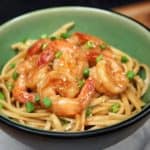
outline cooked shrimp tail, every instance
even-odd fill
[[[70,98],[58,98],[58,99],[53,101],[53,103],[51,111],[60,116],[74,116],[81,113],[89,104],[92,99],[92,95],[93,96],[95,92],[94,81],[93,79],[89,78],[86,82],[81,91],[78,97],[76,98],[68,99]]]
[[[15,100],[21,102],[21,103],[25,103],[29,101],[33,101],[35,96],[34,95],[34,94],[27,92],[26,84],[24,75],[20,75],[16,82],[15,81],[15,85],[12,92],[13,95]]]
[[[82,107],[82,109],[86,108],[90,102],[92,97],[93,97],[94,93],[95,93],[95,89],[94,80],[91,78],[90,78],[86,80],[85,84],[82,89],[78,97],[78,101],[79,100]]]

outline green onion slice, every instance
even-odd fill
[[[53,35],[49,37],[52,41],[56,40],[57,38],[57,36]]]
[[[39,102],[40,101],[40,97],[37,93],[37,95],[35,95],[35,102]]]
[[[35,109],[35,108],[32,102],[28,102],[25,104],[26,110],[29,114],[30,113],[34,111]]]
[[[51,107],[52,103],[52,100],[47,97],[46,96],[43,100],[43,103],[46,108],[47,108]]]
[[[66,39],[70,37],[70,34],[66,32],[67,33],[62,33],[60,36],[61,38]]]
[[[83,71],[83,75],[85,78],[89,77],[90,72],[89,68],[85,68]]]
[[[94,48],[95,46],[94,42],[91,41],[87,41],[86,44],[85,44],[88,49]]]
[[[128,71],[126,74],[127,78],[130,80],[131,80],[135,77],[135,73],[132,71]]]
[[[81,89],[84,85],[85,81],[83,80],[78,80],[78,87]]]
[[[44,50],[48,45],[48,43],[44,43],[41,45],[41,49]]]
[[[12,69],[16,67],[16,63],[11,63],[10,66],[11,70]]]
[[[120,104],[119,103],[115,103],[111,105],[113,106],[110,107],[110,112],[117,113],[118,112],[120,108]]]
[[[15,80],[17,80],[18,76],[19,78],[19,73],[15,71],[14,71],[12,75],[12,78]]]
[[[103,59],[103,55],[98,55],[100,56],[96,57],[96,63],[97,63],[101,60]]]
[[[104,43],[99,46],[101,49],[102,50],[106,49],[107,47],[108,46]]]
[[[57,51],[55,55],[55,58],[59,59],[62,55],[63,54],[62,51]]]
[[[121,59],[122,64],[123,63],[127,63],[129,60],[127,56],[122,56]]]

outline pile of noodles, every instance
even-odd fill
[[[0,110],[0,115],[6,116],[15,121],[23,125],[39,129],[50,131],[62,131],[74,132],[81,131],[90,130],[107,127],[121,122],[131,117],[141,111],[144,105],[145,105],[141,98],[146,91],[149,85],[150,77],[149,68],[145,64],[141,64],[137,61],[121,51],[117,49],[112,47],[114,54],[120,59],[123,54],[128,57],[129,61],[123,64],[126,71],[131,70],[136,74],[133,80],[129,84],[129,86],[126,91],[122,93],[116,98],[109,96],[103,95],[97,98],[92,99],[91,103],[89,104],[88,109],[83,111],[81,114],[77,114],[74,118],[64,117],[59,117],[55,114],[47,111],[43,108],[38,109],[31,113],[26,112],[25,105],[15,101],[9,88],[7,85],[7,82],[12,80],[11,78],[14,71],[14,67],[10,68],[10,64],[14,63],[18,64],[23,60],[26,55],[27,49],[37,40],[29,40],[24,43],[20,42],[13,45],[12,46],[13,49],[19,49],[19,53],[7,62],[3,68],[0,77],[0,90],[5,94],[5,99],[0,99],[0,103],[2,108]],[[66,24],[51,35],[59,35],[62,33],[64,33],[73,26],[74,22],[71,22]],[[114,113],[110,111],[110,107],[115,103],[119,103],[120,107],[118,112]],[[138,73],[142,68],[145,72],[146,75],[145,80],[141,78]],[[87,117],[87,111],[88,111],[89,115]]]

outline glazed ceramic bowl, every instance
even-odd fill
[[[136,58],[140,61],[150,66],[150,55],[149,51],[150,47],[150,35],[149,31],[145,27],[134,21],[126,17],[116,13],[108,11],[98,9],[81,7],[61,7],[59,8],[53,8],[36,11],[23,15],[12,20],[0,26],[0,67],[2,67],[14,54],[10,47],[11,44],[16,42],[21,41],[26,38],[37,38],[46,33],[51,33],[55,31],[59,27],[67,22],[71,21],[75,21],[75,28],[71,31],[80,31],[92,34],[96,36],[100,37],[106,41],[111,45],[122,50],[132,56]],[[56,137],[61,140],[64,138],[71,138],[75,139],[80,138],[78,145],[83,140],[87,138],[93,137],[94,139],[103,135],[113,133],[112,136],[119,132],[123,130],[122,128],[127,128],[134,127],[138,124],[148,116],[150,109],[150,95],[149,97],[150,89],[143,98],[147,103],[147,104],[143,110],[135,116],[125,121],[113,126],[107,128],[90,131],[71,133],[49,132],[35,129],[18,124],[7,118],[0,115],[0,121],[15,128],[32,133],[40,135],[47,135],[52,138]],[[92,140],[93,142],[98,140]]]

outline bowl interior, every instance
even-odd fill
[[[127,53],[133,57],[146,64],[150,66],[150,59],[149,61],[150,55],[149,51],[150,45],[150,36],[149,32],[138,24],[126,18],[114,13],[96,9],[77,7],[64,7],[60,8],[56,8],[37,11],[24,15],[6,23],[0,27],[0,69],[15,53],[10,47],[11,44],[26,39],[39,38],[43,34],[49,34],[53,32],[62,25],[70,21],[75,21],[75,26],[71,32],[76,31],[86,32],[92,34],[101,38],[106,41],[111,45]],[[145,101],[147,101],[147,107],[150,103],[150,96],[147,96],[150,91],[150,89],[144,98]]]

